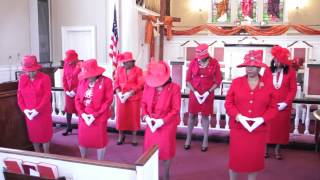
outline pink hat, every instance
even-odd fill
[[[123,55],[121,59],[119,59],[119,61],[124,63],[125,62],[135,61],[133,58],[132,53],[130,52],[125,52],[121,54]]]
[[[168,64],[166,62],[162,61],[157,62],[155,61],[151,61],[148,65],[147,71],[145,73],[145,80],[148,86],[149,85],[151,87],[157,87],[162,85],[166,82],[167,82],[170,76],[170,68]]]
[[[199,44],[196,48],[196,58],[201,59],[203,59],[209,56],[208,49],[209,46],[206,44]]]
[[[69,49],[71,50],[67,50],[65,53],[65,57],[66,56],[64,60],[65,62],[69,62],[74,60],[78,60],[78,55],[75,50]]]
[[[37,60],[36,56],[32,55],[27,55],[23,57],[23,63],[22,65],[23,71],[34,71],[38,70],[42,67],[37,61]]]
[[[260,67],[267,67],[263,62],[262,64],[263,54],[263,50],[251,50],[245,55],[244,59],[244,63],[241,64],[236,67],[245,67],[249,66]]]
[[[104,68],[98,66],[97,63],[96,59],[90,59],[83,62],[81,67],[81,71],[78,76],[79,80],[82,80],[87,78],[94,77],[100,75],[102,75],[105,70]]]
[[[272,46],[271,53],[277,61],[281,63],[286,65],[290,65],[291,64],[289,60],[289,57],[290,53],[288,49],[287,48],[283,48],[280,46],[277,45],[273,47]]]

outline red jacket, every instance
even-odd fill
[[[220,70],[220,66],[217,60],[213,58],[211,58],[208,65],[204,70],[204,74],[200,74],[200,68],[198,63],[198,59],[194,59],[190,64],[187,72],[186,79],[187,82],[191,83],[192,86],[201,94],[209,90],[215,83],[219,86],[222,80],[222,75]]]
[[[103,114],[107,113],[107,117],[110,117],[110,113],[111,113],[110,107],[113,101],[113,93],[112,82],[109,78],[102,76],[96,81],[94,88],[93,89],[92,105],[91,107],[86,109],[83,103],[83,100],[85,96],[85,93],[88,88],[89,80],[85,79],[85,80],[79,82],[79,85],[77,91],[78,92],[75,99],[76,108],[80,116],[83,113],[92,114],[96,118],[102,115]]]
[[[142,92],[143,86],[144,83],[142,70],[139,67],[135,66],[130,70],[129,74],[126,73],[126,69],[123,67],[118,68],[116,72],[117,72],[115,78],[114,86],[114,90],[120,89],[121,92],[127,92],[131,90],[133,90],[135,94],[128,99],[127,101],[133,101],[140,100],[142,96]]]
[[[63,76],[63,85],[64,91],[72,91],[76,92],[78,84],[78,75],[81,70],[77,64],[75,65],[71,65],[67,63],[65,65],[64,63]]]
[[[240,77],[233,80],[230,88],[227,94],[225,102],[225,106],[227,113],[231,118],[230,123],[230,128],[245,129],[241,123],[236,122],[235,118],[237,114],[240,114],[247,117],[253,118],[258,117],[263,117],[266,123],[273,118],[277,111],[274,95],[273,97],[271,84],[265,82],[260,76],[260,81],[255,89],[251,90],[248,83],[247,75]],[[266,126],[265,124],[258,127],[255,131],[266,130]]]

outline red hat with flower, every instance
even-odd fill
[[[36,56],[32,55],[27,55],[23,57],[22,67],[23,71],[27,71],[26,72],[30,71],[34,71],[38,70],[42,67],[37,61],[37,60]]]
[[[73,61],[76,60],[77,62],[78,58],[78,55],[75,50],[69,49],[71,50],[67,50],[65,53],[65,57],[64,61],[67,62]]]
[[[170,77],[170,69],[169,65],[165,62],[163,61],[159,61],[157,62],[153,60],[151,60],[151,61],[148,65],[147,71],[145,73],[145,80],[148,86],[149,85],[151,87],[157,87],[162,85],[166,82],[167,82]]]
[[[263,58],[263,50],[251,50],[245,55],[244,60],[244,62],[236,67],[245,67],[249,66],[260,67],[267,67],[266,64],[265,64],[262,62]]]
[[[203,59],[209,56],[208,49],[209,46],[206,44],[199,44],[196,48],[196,58],[201,59]]]
[[[78,76],[79,79],[82,80],[88,78],[97,76],[102,75],[105,70],[104,68],[98,66],[97,64],[97,60],[95,59],[91,59],[84,61],[81,66],[81,71]]]
[[[290,65],[291,64],[289,60],[290,53],[288,49],[287,48],[283,48],[280,46],[277,45],[273,47],[272,46],[271,53],[277,61],[281,63],[286,65]]]
[[[135,61],[131,52],[125,52],[123,53],[122,54],[121,60],[120,58],[119,60],[120,62],[125,63],[126,62]]]

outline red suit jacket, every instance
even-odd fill
[[[148,126],[145,132],[145,137],[144,150],[146,150],[154,145],[159,145],[159,159],[164,160],[172,159],[175,155],[176,149],[176,132],[177,126],[180,121],[180,116],[181,96],[180,87],[174,83],[170,83],[164,86],[162,91],[158,93],[154,87],[150,87],[146,85],[144,87],[142,102],[141,109],[142,107],[142,116],[148,115],[152,118],[159,118],[163,119],[164,123],[162,127],[158,128],[153,134]]]
[[[48,75],[38,71],[33,81],[30,80],[28,75],[26,74],[21,75],[20,77],[18,89],[18,103],[21,110],[30,109],[28,110],[35,109],[40,113],[30,121],[26,116],[25,118],[27,125],[29,137],[30,141],[37,143],[44,143],[49,141],[52,137],[52,119],[51,114],[52,110],[51,101],[51,81]]]

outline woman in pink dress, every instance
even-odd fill
[[[225,106],[227,113],[230,117],[230,135],[229,170],[230,180],[234,180],[237,179],[238,173],[248,173],[248,179],[252,180],[256,179],[257,173],[264,168],[264,150],[266,144],[267,128],[267,124],[274,116],[276,112],[275,100],[273,96],[271,84],[266,81],[259,74],[261,67],[266,67],[266,65],[262,63],[263,50],[259,50],[255,51],[251,50],[248,54],[245,55],[244,62],[237,67],[245,67],[246,71],[246,75],[234,79],[228,92],[226,97]]]
[[[170,68],[167,63],[163,61],[157,62],[153,61],[149,63],[145,78],[146,83],[144,87],[143,95],[142,100],[142,106],[141,104],[143,118],[147,123],[147,127],[145,131],[144,146],[145,151],[155,145],[159,146],[159,159],[164,161],[164,179],[167,180],[169,179],[169,173],[170,165],[171,161],[175,155],[176,151],[176,134],[177,126],[180,121],[180,113],[181,95],[180,88],[176,83],[171,82],[170,73]]]
[[[276,115],[274,119],[270,123],[268,131],[268,144],[275,144],[275,155],[276,159],[281,160],[283,155],[280,152],[280,144],[289,144],[289,137],[291,125],[291,119],[292,103],[296,95],[297,89],[296,71],[292,68],[289,59],[289,53],[288,49],[278,46],[274,46],[271,51],[274,58],[271,62],[271,66],[265,74],[266,78],[273,84],[275,98],[278,106],[278,110]],[[268,158],[269,154],[268,147],[266,147],[266,152],[265,157]]]
[[[208,44],[200,44],[196,49],[196,58],[191,62],[187,71],[187,78],[186,76],[187,85],[190,89],[188,110],[189,112],[188,128],[187,137],[184,146],[185,150],[190,149],[192,133],[195,120],[200,112],[202,116],[201,123],[203,130],[204,135],[202,144],[201,151],[207,151],[208,143],[208,134],[210,122],[208,117],[213,115],[214,91],[220,84],[222,80],[222,75],[220,70],[220,66],[217,60],[209,56],[208,51]]]
[[[114,84],[114,88],[117,95],[116,122],[116,128],[119,132],[118,140],[116,145],[120,145],[124,143],[125,137],[123,133],[125,131],[132,131],[133,136],[132,141],[132,146],[137,146],[138,144],[136,137],[137,132],[140,128],[140,108],[142,95],[143,83],[144,85],[142,71],[139,67],[135,66],[135,61],[132,56],[132,52],[124,52],[119,60],[120,63],[123,63],[123,66],[119,67],[116,72],[115,80]]]
[[[76,115],[75,101],[74,103],[77,88],[78,84],[78,75],[80,71],[80,68],[78,62],[78,54],[73,50],[67,50],[65,54],[66,56],[64,60],[63,77],[63,86],[65,94],[65,110],[67,122],[67,127],[66,132],[63,133],[63,136],[67,136],[68,134],[72,132],[72,127],[71,123],[72,115],[74,112]]]
[[[28,135],[30,140],[33,144],[33,146],[36,152],[41,152],[40,144],[42,144],[45,153],[49,153],[49,144],[53,134],[52,127],[52,119],[51,114],[52,110],[51,101],[51,81],[49,76],[39,71],[41,66],[37,61],[36,56],[29,55],[31,56],[24,56],[23,61],[22,67],[24,72],[20,77],[18,87],[18,102],[20,109],[24,112],[25,116],[25,120],[27,125]]]
[[[97,160],[103,160],[105,155],[106,147],[108,142],[107,131],[107,121],[110,116],[111,112],[110,106],[113,100],[113,92],[112,81],[108,78],[102,75],[105,69],[97,65],[97,61],[95,59],[91,59],[83,62],[81,69],[83,70],[79,74],[79,83],[75,99],[75,103],[79,118],[78,129],[78,137],[80,153],[82,158],[86,158],[86,152],[88,148],[92,148],[97,149]]]

